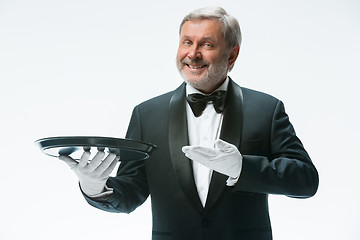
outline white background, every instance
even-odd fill
[[[151,239],[151,214],[149,201],[129,215],[103,212],[88,205],[79,191],[76,177],[64,163],[44,155],[32,144],[38,138],[66,135],[90,135],[124,137],[133,106],[142,101],[175,88],[182,82],[174,65],[178,41],[178,26],[185,14],[197,8],[210,5],[220,5],[239,20],[243,34],[243,42],[239,58],[230,76],[240,85],[269,93],[283,100],[291,120],[320,173],[320,186],[316,196],[305,201],[281,196],[270,196],[270,209],[274,240],[317,239],[360,239],[359,138],[359,108],[360,2],[355,0],[276,0],[198,1],[190,0],[176,1],[62,0],[57,1],[35,0],[0,0],[0,144],[1,150],[0,197],[0,239],[117,239]]]

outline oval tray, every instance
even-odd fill
[[[67,155],[77,160],[81,157],[83,151],[91,151],[93,156],[99,150],[115,153],[120,156],[120,161],[132,161],[143,160],[148,159],[152,151],[156,149],[156,146],[152,144],[128,139],[105,137],[83,136],[62,136],[60,137],[55,137],[43,138],[35,141],[35,143],[41,150],[45,154],[54,157],[58,157],[61,155]]]

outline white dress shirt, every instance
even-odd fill
[[[223,113],[217,113],[214,108],[212,103],[208,103],[202,115],[198,117],[195,117],[191,109],[189,104],[187,102],[186,107],[186,112],[187,116],[188,128],[189,145],[199,145],[207,147],[214,147],[215,140],[219,138],[220,134],[223,117]],[[199,196],[203,206],[205,206],[212,174],[212,170],[199,163],[192,161],[194,179],[197,189]],[[113,189],[105,186],[104,192],[89,197],[100,198],[108,196],[113,193]],[[194,93],[202,93],[188,84],[186,86],[186,95]],[[217,89],[214,91],[223,90],[227,91],[229,80],[228,76],[223,84]],[[229,185],[230,186],[236,182],[232,181]]]
[[[223,117],[223,113],[217,113],[214,108],[211,102],[207,104],[207,105],[201,116],[195,117],[188,103],[186,105],[186,112],[187,116],[188,128],[189,145],[200,145],[206,147],[214,147],[215,140],[219,138],[220,134]],[[212,170],[199,163],[192,161],[194,179],[197,189],[199,196],[203,206],[205,206],[212,174]],[[188,84],[186,86],[186,95],[194,93],[202,93]],[[223,84],[217,89],[214,91],[223,90],[227,91],[228,84],[230,79],[227,77]]]

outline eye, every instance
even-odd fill
[[[183,43],[183,44],[188,46],[191,45],[191,41],[187,40],[186,39]]]
[[[205,43],[204,46],[204,47],[211,48],[213,47],[213,44],[209,43]]]

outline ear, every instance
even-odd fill
[[[238,45],[236,46],[234,46],[230,51],[230,53],[228,63],[228,67],[232,66],[235,62],[239,54],[240,48],[240,46]]]

